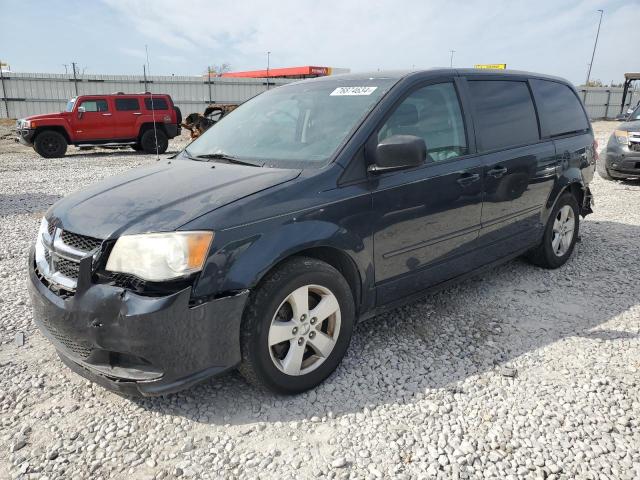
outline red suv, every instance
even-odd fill
[[[162,94],[128,94],[119,93],[107,95],[85,95],[70,99],[64,112],[49,114],[34,115],[16,121],[17,141],[25,145],[32,146],[44,158],[55,158],[64,156],[69,144],[80,146],[130,146],[135,150],[150,153],[164,153],[168,146],[168,140],[180,134],[181,112],[174,104],[170,96]]]

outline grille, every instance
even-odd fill
[[[638,143],[632,142],[634,143],[630,143],[629,148],[634,151],[640,151],[640,143]]]
[[[127,289],[136,291],[140,289],[144,285],[144,281],[132,275],[121,273],[116,273],[112,275],[112,277],[115,286]]]
[[[77,357],[84,359],[88,358],[91,355],[92,351],[91,345],[84,342],[80,342],[73,339],[62,333],[49,323],[45,317],[43,320],[43,325],[47,332],[61,344],[63,345],[65,349],[72,353]]]
[[[48,223],[47,225],[47,229],[50,236],[54,236],[53,235],[55,231],[55,224],[51,223]]]
[[[101,240],[95,238],[77,234],[67,231],[62,230],[61,238],[64,244],[71,246],[79,250],[89,252],[100,246],[102,242]]]
[[[68,278],[77,279],[79,275],[79,263],[74,262],[60,257],[58,257],[55,262],[55,269],[60,273]]]

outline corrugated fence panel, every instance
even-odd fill
[[[38,73],[9,73],[4,80],[5,96],[0,90],[0,118],[6,118],[8,109],[8,118],[17,118],[64,109],[68,99],[76,95],[76,84],[78,94],[105,94],[118,92],[137,93],[145,91],[145,85],[143,76],[111,75],[81,76],[76,83],[69,75]],[[193,76],[148,76],[147,90],[156,93],[165,93],[170,95],[183,112],[183,116],[193,112],[201,112],[209,103],[209,97],[215,103],[231,103],[242,102],[266,90],[267,85],[265,79],[223,78],[216,78],[212,80],[210,95],[206,78]],[[591,87],[587,88],[580,87],[579,92],[591,119],[614,118],[620,113],[620,105],[622,98],[622,88]],[[640,90],[635,90],[628,93],[624,111],[632,105],[636,105],[640,98]],[[291,80],[271,79],[272,85],[283,85]]]
[[[106,75],[81,76],[76,82],[68,75],[39,73],[4,73],[4,96],[0,90],[0,118],[19,118],[35,114],[46,113],[63,110],[69,98],[76,96],[76,84],[79,95],[106,94],[118,92],[137,93],[145,91],[144,76]],[[180,107],[184,116],[193,112],[202,112],[209,103],[209,86],[204,77],[186,76],[148,76],[147,90],[156,93],[165,93],[171,95],[176,105]],[[265,90],[267,85],[264,79],[240,79],[214,78],[211,84],[211,98],[214,103],[242,102]],[[271,79],[271,85],[288,84],[291,80]]]

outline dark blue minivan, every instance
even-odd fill
[[[522,72],[436,69],[419,72],[355,74],[306,80],[272,89],[242,104],[175,157],[106,180],[56,203],[44,216],[29,261],[30,289],[36,323],[70,369],[108,388],[127,394],[156,395],[174,392],[237,366],[249,381],[281,393],[297,393],[318,385],[337,367],[348,347],[355,322],[522,254],[544,268],[558,268],[570,258],[578,236],[579,218],[591,213],[592,197],[588,186],[598,158],[592,128],[575,89],[564,79]]]

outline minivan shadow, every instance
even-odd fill
[[[463,381],[474,382],[472,377],[492,371],[492,375],[505,375],[505,381],[516,382],[529,374],[525,364],[522,371],[518,370],[518,357],[571,337],[578,338],[580,342],[610,342],[631,338],[637,333],[598,327],[640,302],[635,295],[621,293],[627,285],[629,291],[640,283],[640,262],[637,255],[637,240],[640,236],[640,227],[616,222],[586,220],[581,225],[582,242],[577,245],[572,259],[559,270],[543,270],[518,259],[457,285],[427,296],[422,300],[386,313],[357,326],[348,354],[334,374],[316,389],[294,397],[280,396],[251,387],[236,373],[231,373],[172,396],[133,400],[142,408],[168,415],[181,416],[202,423],[239,425],[258,422],[297,421],[323,416],[331,412],[336,416],[382,405],[416,402],[425,394],[440,389],[444,396],[464,392]],[[599,295],[585,295],[586,286],[592,292],[597,289]],[[542,354],[533,363],[543,362]]]

